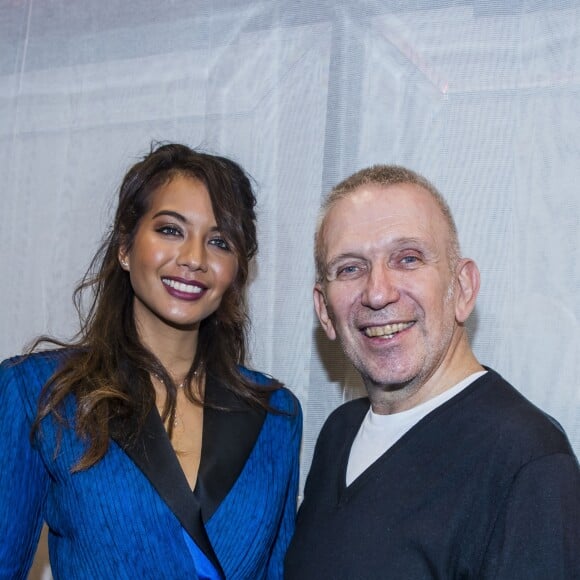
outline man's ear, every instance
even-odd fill
[[[122,269],[126,271],[130,271],[130,263],[129,254],[125,246],[122,245],[119,250],[118,253],[118,260],[120,265]]]
[[[456,288],[455,313],[456,319],[459,324],[465,322],[473,310],[480,287],[480,275],[479,270],[475,262],[470,259],[461,259],[457,267],[456,274]]]
[[[314,288],[313,295],[315,309],[319,320],[327,336],[331,340],[336,340],[336,333],[326,302],[324,290],[321,284],[317,283]]]

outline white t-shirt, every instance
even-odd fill
[[[488,371],[483,370],[472,374],[453,387],[415,407],[398,413],[383,415],[374,413],[370,407],[364,418],[352,445],[349,457],[346,476],[346,484],[349,485],[364,471],[382,455],[411,428],[430,412],[456,395],[463,390],[478,378]]]

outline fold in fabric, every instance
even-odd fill
[[[198,580],[223,580],[223,578],[218,570],[214,566],[204,553],[198,546],[185,529],[182,528],[182,534],[194,562],[197,574]]]

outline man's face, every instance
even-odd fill
[[[411,384],[423,385],[445,361],[456,328],[455,287],[449,256],[451,233],[438,205],[424,189],[411,183],[386,186],[371,184],[360,187],[347,197],[337,202],[328,213],[322,232],[325,251],[326,280],[315,288],[315,305],[322,324],[330,340],[338,337],[346,353],[367,383],[395,388]]]

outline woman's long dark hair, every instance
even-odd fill
[[[34,345],[47,342],[71,348],[71,353],[42,390],[33,434],[39,429],[42,419],[51,414],[61,426],[68,425],[62,409],[65,398],[73,394],[76,400],[75,430],[79,437],[88,442],[86,451],[72,471],[90,468],[106,454],[110,435],[127,443],[135,436],[155,403],[155,392],[149,376],[157,375],[167,388],[167,402],[162,416],[173,425],[177,388],[168,372],[154,354],[144,347],[139,339],[133,315],[133,292],[128,273],[119,266],[119,249],[131,250],[141,218],[148,211],[154,192],[177,175],[192,177],[202,182],[208,190],[218,227],[227,239],[238,259],[238,276],[224,295],[218,310],[200,323],[197,352],[186,379],[188,386],[195,374],[210,374],[223,382],[239,396],[267,408],[266,396],[241,375],[237,366],[245,361],[247,320],[245,296],[250,261],[257,251],[255,212],[256,201],[249,178],[241,167],[230,159],[196,151],[179,144],[163,144],[155,148],[128,171],[120,187],[118,205],[113,225],[73,295],[81,323],[79,333],[68,343],[42,336]],[[82,299],[88,289],[93,291],[88,310],[83,310]],[[185,392],[191,401],[198,400],[197,395],[188,387]]]

